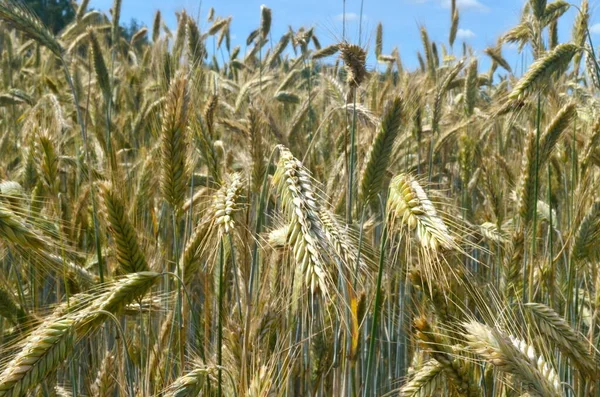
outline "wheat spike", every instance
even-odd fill
[[[400,388],[400,396],[405,397],[423,397],[435,395],[437,390],[442,387],[442,382],[444,374],[443,367],[439,362],[433,360],[428,362],[418,369],[412,378]]]
[[[449,43],[451,47],[453,47],[458,31],[459,21],[460,23],[460,17],[459,13],[458,8],[453,8],[452,12],[451,13],[451,25],[449,37]]]
[[[519,81],[509,96],[513,100],[542,87],[554,78],[557,78],[565,72],[574,56],[581,50],[576,44],[567,43],[558,45],[554,49],[538,59],[532,64],[526,73]]]
[[[450,70],[444,79],[438,87],[435,97],[433,113],[432,127],[433,133],[439,133],[439,125],[442,115],[442,111],[443,99],[451,84],[458,74],[462,68],[464,64],[464,60],[461,60]]]
[[[0,19],[35,40],[41,45],[46,47],[58,57],[62,57],[63,49],[55,37],[45,25],[41,22],[37,16],[30,12],[26,6],[13,0],[2,0],[0,3]]]
[[[197,396],[201,391],[205,381],[209,376],[212,370],[203,366],[198,366],[198,367],[188,372],[175,380],[168,388],[164,395],[167,397],[186,397]]]
[[[157,10],[154,17],[153,22],[152,37],[152,41],[156,43],[158,40],[160,35],[160,31],[162,22],[161,14],[160,10]]]
[[[116,382],[115,375],[112,371],[114,367],[115,363],[115,356],[109,352],[105,352],[101,365],[95,380],[91,388],[95,396],[102,397],[109,397],[113,395],[114,390],[116,386]]]
[[[337,53],[340,49],[339,44],[333,44],[328,46],[324,47],[317,51],[312,54],[312,58],[315,59],[319,59],[331,56]]]
[[[573,359],[578,367],[587,374],[597,379],[598,375],[598,365],[597,361],[590,353],[590,347],[588,342],[578,333],[560,316],[551,308],[540,303],[524,303],[525,309],[532,313],[540,328],[541,332],[551,338],[564,353]]]
[[[357,45],[356,45],[343,42],[338,44],[338,48],[347,71],[347,83],[351,88],[359,87],[366,78],[368,74],[366,68],[366,51]]]
[[[269,34],[271,28],[272,16],[272,10],[264,5],[261,5],[261,13],[260,32],[262,39],[266,39]]]
[[[77,21],[81,21],[81,20],[86,13],[87,11],[88,6],[90,2],[90,0],[82,0],[78,7],[77,6],[76,19]]]
[[[383,39],[383,26],[381,22],[377,25],[376,33],[375,46],[375,54],[376,58],[378,58],[382,55]]]
[[[402,228],[407,228],[409,231],[416,230],[417,236],[424,248],[435,250],[443,248],[449,249],[455,247],[455,243],[442,219],[438,215],[436,210],[423,189],[417,181],[411,176],[407,174],[399,174],[393,178],[390,184],[387,213],[389,214],[393,226],[397,220]]]
[[[465,81],[463,98],[464,102],[465,112],[466,116],[469,117],[473,115],[474,108],[476,103],[478,91],[477,80],[477,68],[478,64],[475,58],[470,64],[467,70],[467,75]]]
[[[102,202],[110,230],[117,249],[117,258],[119,266],[117,274],[134,273],[148,270],[148,266],[145,257],[138,244],[136,232],[128,218],[126,209],[121,199],[112,185],[104,184],[100,186]]]
[[[547,0],[529,0],[529,3],[531,7],[533,14],[536,19],[540,20],[544,17],[546,9]]]
[[[234,229],[235,225],[233,218],[234,213],[238,210],[238,200],[243,186],[242,179],[240,174],[234,174],[231,178],[231,182],[218,191],[213,200],[213,217],[215,224],[219,227],[221,235],[227,234]]]
[[[589,0],[582,0],[581,4],[580,4],[576,18],[573,25],[572,40],[573,44],[581,48],[583,47],[586,41],[588,30],[590,16],[589,9]],[[575,54],[574,59],[575,69],[578,73],[581,60],[582,52],[580,51]]]
[[[383,117],[380,128],[367,155],[365,169],[363,173],[360,188],[361,201],[366,204],[372,201],[382,190],[388,167],[393,146],[399,131],[402,119],[402,110],[403,106],[401,98],[396,97],[390,104]]]
[[[323,254],[323,243],[325,237],[319,217],[319,206],[318,199],[313,189],[311,178],[299,160],[295,159],[288,150],[283,148],[280,153],[280,157],[276,172],[272,181],[281,197],[282,207],[290,219],[289,238],[289,243],[293,248],[293,252],[298,268],[298,273],[304,276],[298,282],[308,286],[313,293],[319,290],[327,294],[327,275],[322,258]]]
[[[109,98],[111,94],[110,81],[107,67],[104,58],[102,54],[102,50],[98,39],[95,32],[91,27],[87,31],[91,46],[90,45],[91,56],[93,63],[97,81],[105,98]]]
[[[187,80],[184,76],[179,76],[172,84],[169,92],[162,124],[161,139],[161,191],[164,198],[174,209],[178,210],[182,204],[186,191],[189,170],[186,152],[188,139],[187,134],[188,105],[189,99],[188,95]]]
[[[145,272],[132,273],[122,277],[111,283],[106,291],[96,296],[96,298],[79,313],[76,313],[77,323],[77,331],[78,335],[84,335],[94,330],[104,322],[107,317],[106,313],[119,314],[130,303],[134,300],[142,297],[157,281],[161,277],[160,273],[147,271]]]
[[[481,395],[481,391],[473,380],[469,378],[469,374],[466,368],[466,363],[461,362],[460,358],[455,358],[453,353],[447,346],[447,342],[440,335],[433,331],[432,327],[424,317],[420,317],[414,321],[415,326],[418,331],[416,335],[425,349],[429,351],[432,356],[441,366],[445,373],[447,378],[451,381],[458,390],[460,394],[469,397],[473,397]]]
[[[467,332],[466,336],[469,346],[480,356],[503,372],[510,373],[522,382],[523,386],[533,393],[540,396],[557,397],[562,396],[559,379],[553,369],[536,355],[532,347],[517,339],[503,335],[497,330],[476,322],[470,322],[462,324]]]
[[[13,397],[25,395],[30,389],[38,384],[61,365],[71,352],[74,341],[74,327],[75,321],[71,319],[62,319],[54,320],[50,319],[38,327],[27,339],[21,350],[6,366],[0,376],[0,396]]]
[[[579,261],[594,258],[598,251],[597,242],[598,237],[600,237],[600,202],[596,201],[589,209],[579,226],[573,245],[571,254],[574,259]]]

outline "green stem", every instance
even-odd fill
[[[378,328],[380,311],[381,307],[382,293],[381,289],[385,259],[385,251],[388,232],[387,225],[384,225],[381,240],[379,265],[373,316],[372,321],[369,343],[366,374],[365,387],[363,396],[367,397],[371,395],[372,379],[374,375],[373,372],[373,367],[375,363],[375,358]]]
[[[223,306],[223,281],[224,259],[224,251],[223,242],[221,239],[220,243],[219,268],[218,291],[218,317],[217,321],[218,325],[217,334],[217,365],[219,366],[218,371],[218,397],[222,396],[222,368],[221,370],[222,362],[222,328]]]
[[[349,168],[348,177],[348,191],[347,214],[347,222],[350,226],[352,223],[352,211],[353,191],[354,179],[356,156],[356,124],[357,120],[356,109],[356,100],[357,90],[355,86],[353,89],[354,94],[353,97],[353,114],[351,135],[350,150]]]
[[[529,270],[528,279],[528,300],[529,302],[533,301],[534,285],[533,287],[534,279],[534,269],[533,258],[535,257],[537,222],[537,204],[539,184],[538,178],[539,168],[539,147],[540,135],[541,113],[541,96],[538,92],[537,114],[536,119],[536,139],[534,177],[533,217],[532,232],[532,239],[531,254],[530,256],[532,260],[528,265]]]

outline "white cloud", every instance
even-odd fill
[[[589,27],[590,34],[591,33],[596,34],[600,34],[600,23],[597,23]]]
[[[335,19],[339,21],[343,21],[345,15],[345,17],[346,22],[358,21],[359,19],[359,15],[355,13],[349,12],[348,12],[344,14],[339,14],[335,16]],[[363,14],[363,19],[367,19],[366,18]]]
[[[457,7],[461,10],[470,10],[484,12],[489,11],[489,8],[485,5],[479,0],[456,0]],[[441,6],[445,8],[450,8],[451,4],[451,0],[409,0],[409,2],[414,3],[422,4],[423,3],[437,3]]]
[[[469,29],[458,29],[457,34],[456,34],[458,38],[464,39],[468,39],[476,37],[476,34],[472,31]]]
[[[460,9],[469,9],[481,11],[488,11],[489,9],[479,1],[477,0],[457,0],[457,7]],[[448,6],[449,7],[451,3],[447,0]]]

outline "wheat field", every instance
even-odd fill
[[[0,397],[37,396],[362,396],[600,397],[600,149],[600,70],[589,26],[589,0],[571,4],[562,0],[524,0],[519,22],[482,53],[456,41],[461,13],[452,0],[448,39],[433,41],[424,27],[416,28],[414,40],[422,41],[417,70],[404,69],[398,49],[382,54],[385,27],[379,24],[368,47],[346,39],[322,47],[313,27],[291,29],[280,38],[271,35],[272,12],[266,5],[256,11],[261,23],[250,33],[243,48],[230,46],[233,18],[211,10],[201,21],[182,10],[172,32],[157,11],[153,25],[125,38],[119,28],[121,1],[116,0],[110,13],[88,10],[89,0],[75,4],[76,18],[56,35],[19,1],[0,1]],[[501,51],[510,44],[534,59],[522,73],[515,73]],[[558,22],[569,9],[577,14],[568,43],[558,41]],[[376,67],[367,66],[370,57],[378,59]]]

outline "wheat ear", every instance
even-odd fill
[[[298,267],[297,275],[302,274],[304,280],[294,280],[299,284],[303,282],[313,293],[320,289],[323,293],[327,293],[326,282],[327,275],[322,258],[322,243],[325,239],[325,235],[322,229],[322,225],[318,215],[319,207],[310,176],[301,163],[285,148],[281,150],[278,166],[272,181],[281,197],[282,206],[290,221],[289,243],[293,248],[293,253]]]
[[[469,397],[481,396],[481,392],[474,381],[470,379],[469,372],[466,367],[466,363],[459,358],[454,358],[454,354],[448,346],[448,344],[439,333],[434,332],[429,323],[423,316],[414,321],[415,326],[418,331],[416,336],[420,340],[421,344],[441,366],[447,377],[458,390],[460,394]]]
[[[171,83],[162,124],[161,141],[161,191],[165,200],[176,210],[180,208],[187,190],[189,168],[186,154],[188,145],[187,127],[189,97],[188,96],[187,79],[181,75]]]
[[[0,396],[16,397],[25,395],[29,389],[35,386],[60,366],[72,350],[74,342],[75,321],[70,319],[47,320],[28,337],[24,346],[18,354],[9,362],[0,376]]]
[[[392,102],[386,111],[382,120],[380,129],[373,142],[367,155],[366,166],[362,176],[360,188],[360,195],[363,203],[366,204],[370,202],[381,192],[385,180],[394,143],[399,131],[402,119],[402,101],[398,96]]]
[[[109,184],[102,184],[100,187],[103,206],[111,233],[117,248],[117,259],[119,266],[118,274],[133,273],[149,270],[145,257],[138,244],[136,231],[130,221],[123,203],[113,186]]]
[[[0,19],[11,25],[21,32],[35,40],[41,45],[46,47],[58,57],[62,57],[63,49],[53,34],[43,23],[39,18],[28,10],[26,6],[11,0],[2,0],[0,3]]]
[[[416,230],[418,238],[423,246],[430,249],[435,250],[442,248],[450,249],[455,247],[456,245],[445,224],[438,214],[435,208],[420,184],[410,174],[399,174],[393,178],[390,184],[388,203],[388,213],[391,218],[392,222],[399,221],[401,226],[411,230]]]
[[[579,46],[569,43],[557,45],[554,49],[538,59],[532,64],[526,73],[519,81],[509,96],[510,99],[517,99],[530,92],[541,87],[543,84],[547,84],[548,81],[552,81],[566,71],[572,59],[580,50]]]
[[[553,369],[539,357],[535,353],[532,347],[517,339],[503,335],[498,331],[478,322],[470,322],[462,324],[467,333],[466,337],[469,345],[476,353],[502,371],[511,374],[521,382],[525,388],[539,396],[556,397],[562,396],[559,379]]]
[[[578,333],[560,316],[552,308],[540,303],[525,303],[523,307],[531,313],[538,324],[541,332],[551,338],[561,351],[574,360],[575,364],[584,372],[594,378],[598,378],[598,362],[590,353],[590,344]]]
[[[433,396],[440,387],[442,387],[442,381],[444,377],[443,365],[433,359],[422,366],[407,383],[402,386],[399,393],[401,397],[418,397]]]

